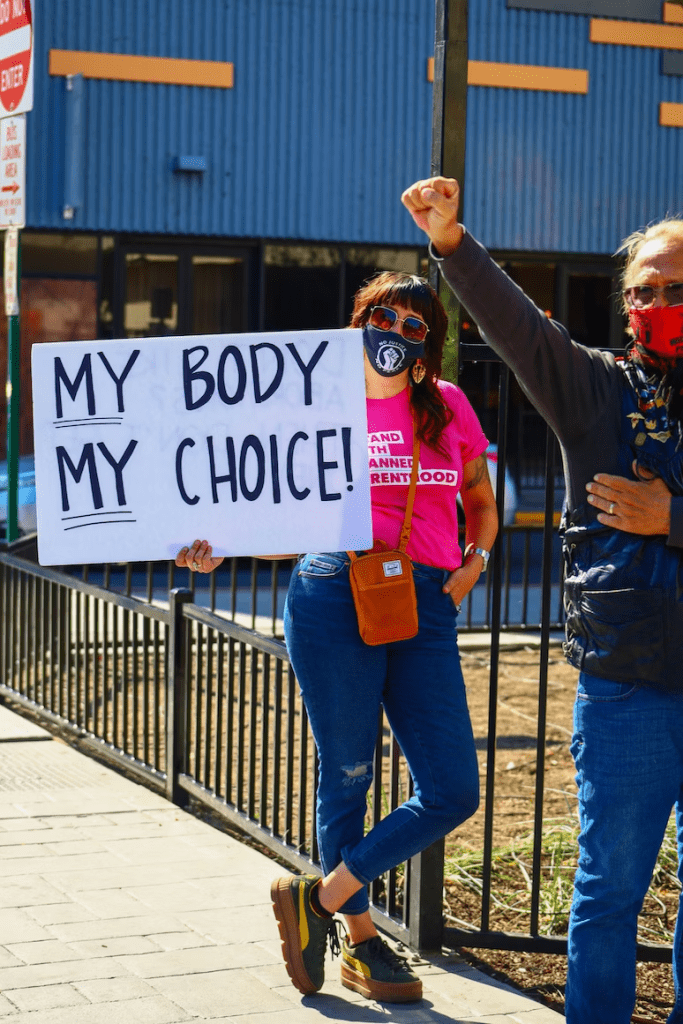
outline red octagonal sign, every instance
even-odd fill
[[[30,0],[0,0],[0,117],[19,113],[32,108],[31,56],[32,52],[32,21]]]

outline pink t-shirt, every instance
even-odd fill
[[[455,415],[441,437],[442,446],[449,454],[444,457],[422,443],[420,453],[420,468],[413,511],[411,535],[406,552],[414,561],[450,570],[462,565],[462,553],[459,546],[456,498],[462,484],[463,465],[484,453],[488,443],[474,411],[461,389],[447,381],[438,381],[445,402]],[[404,518],[412,466],[413,434],[408,387],[398,395],[384,399],[367,399],[368,443],[374,540],[384,540],[390,548],[397,548]]]

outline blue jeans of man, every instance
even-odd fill
[[[569,929],[568,971],[565,1010],[568,1024],[629,1024],[635,1001],[635,978],[637,917],[646,894],[672,808],[676,808],[680,880],[683,824],[681,816],[683,777],[683,695],[666,693],[647,686],[618,683],[581,673],[577,694],[572,751],[576,763],[580,817],[579,859]],[[679,912],[675,928],[673,966],[676,1000],[668,1024],[683,1024],[683,954],[682,941],[683,916]]]
[[[474,813],[479,801],[478,766],[457,645],[456,610],[450,597],[441,591],[449,572],[428,566],[414,565],[420,631],[413,639],[374,647],[361,641],[349,580],[349,559],[345,552],[304,555],[293,571],[285,607],[285,634],[289,654],[299,683],[319,755],[319,781],[317,797],[317,836],[323,870],[328,873],[342,862],[364,886],[341,907],[342,914],[361,914],[369,908],[366,884],[447,834]],[[411,770],[414,794],[365,834],[366,795],[371,783],[381,705]]]

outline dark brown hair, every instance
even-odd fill
[[[430,448],[440,451],[443,431],[454,415],[446,404],[436,383],[441,373],[442,357],[448,322],[447,315],[437,294],[425,280],[415,275],[384,271],[367,281],[356,293],[350,326],[356,328],[364,326],[368,321],[371,308],[377,305],[399,305],[409,308],[424,320],[429,329],[425,342],[425,354],[420,358],[427,372],[420,385],[414,385],[411,377],[410,401],[416,420],[418,437]]]

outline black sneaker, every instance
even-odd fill
[[[410,969],[405,959],[396,953],[377,935],[363,942],[352,946],[345,938],[342,944],[342,954],[341,977],[342,985],[361,994],[366,997],[385,1002],[412,1002],[422,999],[422,982]]]
[[[318,876],[289,876],[275,879],[271,886],[271,898],[282,942],[283,954],[287,971],[294,985],[302,994],[307,995],[319,991],[324,981],[324,962],[328,937],[333,955],[339,955],[340,949],[336,925],[333,916],[322,916],[313,909],[310,899],[311,890],[319,881]]]

